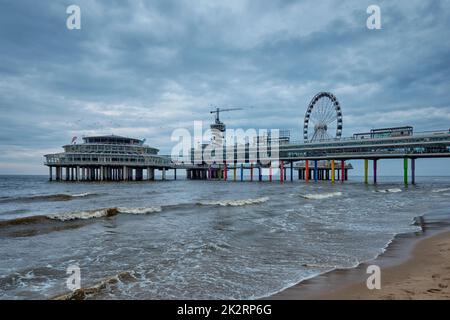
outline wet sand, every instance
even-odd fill
[[[344,270],[337,270],[303,282],[274,295],[269,299],[384,299],[450,299],[450,230],[438,232],[433,232],[426,234],[415,234],[401,236],[394,241],[383,255],[373,261],[365,263],[354,269]],[[369,290],[365,284],[369,275],[365,272],[370,264],[375,264],[381,267],[381,289]]]

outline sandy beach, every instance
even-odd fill
[[[397,265],[385,267],[386,255],[370,263],[363,264],[354,270],[338,270],[309,281],[294,286],[275,295],[271,299],[359,299],[363,300],[378,299],[386,300],[399,299],[450,299],[450,230],[423,239],[416,242],[405,261]],[[369,290],[366,285],[366,280],[370,276],[364,272],[369,264],[379,264],[381,269],[381,289]],[[387,258],[396,250],[395,245],[388,251]]]

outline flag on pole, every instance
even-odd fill
[[[77,136],[74,136],[72,139],[71,143],[74,144],[76,144]]]

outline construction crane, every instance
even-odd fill
[[[244,109],[240,107],[228,108],[223,109],[216,107],[216,110],[213,110],[209,112],[212,114],[216,113],[215,118],[215,123],[217,124],[221,124],[219,116],[220,112],[225,112],[239,110],[240,110]]]

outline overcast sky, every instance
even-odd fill
[[[93,134],[115,134],[143,138],[166,154],[171,150],[170,134],[178,127],[192,129],[193,120],[204,120],[206,125],[213,119],[209,112],[211,105],[226,106],[253,106],[243,110],[223,114],[223,119],[230,128],[291,128],[298,137],[307,104],[318,91],[332,91],[343,107],[345,136],[377,127],[413,125],[416,131],[450,128],[450,1],[399,1],[273,1],[215,0],[157,1],[118,0],[46,1],[0,0],[0,174],[17,173],[46,173],[42,154],[61,151],[61,146],[70,142],[72,137]],[[81,30],[67,30],[66,25],[66,7],[75,3],[81,7]],[[366,26],[367,8],[372,3],[381,7],[382,30],[368,30]],[[430,170],[423,168],[422,173],[435,174],[450,166],[448,160],[437,160]],[[387,168],[385,173],[402,172],[399,160]]]

